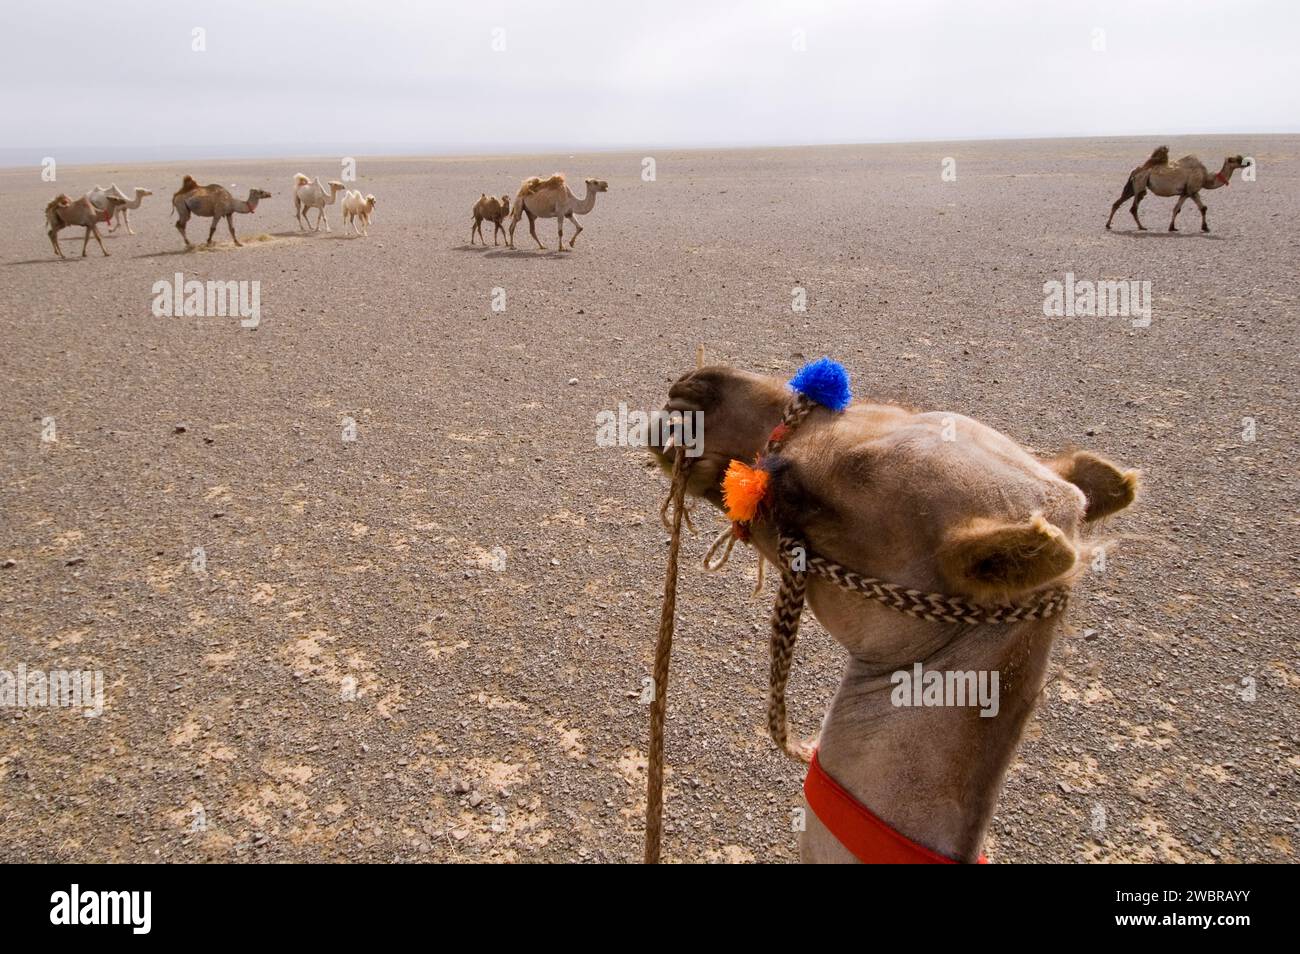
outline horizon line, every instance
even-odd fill
[[[527,143],[514,146],[499,146],[491,144],[371,143],[362,148],[339,149],[337,142],[282,142],[263,145],[250,143],[190,145],[164,144],[153,146],[0,146],[0,170],[42,165],[43,159],[51,157],[70,166],[215,161],[248,161],[295,158],[310,159],[348,157],[385,158],[493,159],[565,153],[574,154],[609,154],[654,151],[733,151],[956,143],[1010,142],[1207,137],[1300,135],[1300,126],[1290,130],[1258,131],[1237,130],[1142,133],[1044,135],[1014,135],[858,140],[820,140],[793,142],[740,141],[644,144],[592,143],[577,144]],[[76,158],[77,153],[102,154],[104,158]],[[58,152],[73,153],[73,159],[58,160]]]

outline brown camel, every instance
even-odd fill
[[[858,402],[838,415],[818,405],[764,467],[771,477],[766,503],[750,527],[752,546],[789,575],[794,564],[778,560],[777,533],[806,541],[809,552],[851,570],[925,593],[945,594],[981,605],[1024,604],[1072,585],[1093,547],[1084,536],[1089,525],[1128,506],[1134,497],[1138,476],[1085,451],[1040,461],[1003,434],[964,416]],[[977,861],[1004,777],[1040,693],[1060,614],[1008,623],[944,622],[907,615],[808,572],[807,601],[819,622],[850,654],[841,685],[823,721],[816,757],[820,767],[859,803],[913,842],[956,862]],[[781,381],[724,367],[705,367],[684,376],[671,387],[665,411],[702,412],[708,424],[702,454],[690,463],[687,491],[722,508],[721,480],[731,460],[752,462],[781,418],[791,392]],[[896,699],[896,677],[922,663],[930,672],[998,674],[998,700],[994,718],[962,703],[909,705]],[[837,862],[858,860],[811,810],[799,846],[804,861]],[[780,724],[769,729],[784,742],[784,700],[774,664],[769,713],[780,696]],[[659,464],[670,470],[670,458],[656,447]]]
[[[1178,196],[1168,230],[1178,231],[1175,223],[1184,202],[1190,197],[1201,213],[1201,231],[1210,232],[1206,219],[1207,206],[1199,196],[1200,191],[1216,189],[1228,185],[1233,171],[1250,163],[1241,155],[1227,157],[1218,173],[1212,175],[1197,157],[1189,155],[1171,163],[1168,159],[1168,146],[1160,146],[1144,164],[1131,172],[1121,195],[1113,204],[1105,227],[1109,230],[1115,213],[1128,198],[1133,199],[1130,210],[1139,230],[1146,230],[1138,216],[1138,206],[1148,191],[1162,197]]]
[[[498,244],[498,232],[505,233],[506,230],[503,221],[510,212],[510,200],[508,195],[503,195],[499,198],[487,196],[485,192],[475,204],[472,211],[473,223],[471,230],[471,245],[474,244],[474,236],[476,232],[480,240],[486,245],[485,239],[482,232],[482,222],[486,220],[494,224],[494,246]]]
[[[118,209],[129,200],[124,197],[104,196],[102,208],[97,208],[86,195],[75,201],[65,194],[60,194],[46,205],[47,235],[57,256],[64,259],[57,237],[59,231],[67,227],[81,226],[85,228],[82,257],[86,257],[89,238],[93,235],[105,257],[109,256],[97,228],[98,221],[109,221]]]
[[[594,206],[597,194],[608,190],[608,182],[592,178],[585,179],[587,193],[580,201],[568,188],[563,174],[556,173],[547,178],[531,177],[523,182],[518,192],[507,236],[507,246],[514,247],[513,234],[522,216],[526,214],[529,220],[530,233],[541,250],[546,248],[537,236],[534,222],[538,218],[556,218],[558,227],[558,249],[564,251],[563,226],[566,218],[572,223],[576,230],[569,244],[570,249],[583,229],[573,216],[588,214]]]
[[[186,225],[192,214],[213,219],[206,245],[211,246],[219,220],[225,217],[232,240],[237,247],[242,247],[236,236],[233,226],[233,213],[253,213],[260,199],[272,197],[270,193],[260,189],[250,189],[247,200],[237,200],[223,187],[217,184],[201,186],[191,176],[186,175],[179,190],[173,195],[173,205],[178,217],[176,227],[183,237],[187,248],[194,248],[186,234]]]

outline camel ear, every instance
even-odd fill
[[[1062,478],[1078,487],[1084,494],[1087,500],[1085,520],[1092,521],[1108,516],[1129,506],[1135,498],[1141,472],[1134,470],[1121,471],[1112,463],[1090,452],[1081,451],[1052,460],[1049,465]]]
[[[1060,529],[1044,519],[1041,514],[1034,514],[1029,521],[1014,523],[985,519],[977,519],[949,533],[938,554],[940,571],[952,586],[981,600],[1001,601],[1015,594],[1036,588],[1069,572],[1077,560],[1076,550]]]

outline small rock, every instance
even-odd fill
[[[484,801],[484,797],[479,791],[474,791],[469,796],[467,802],[472,807],[476,807]]]
[[[456,794],[465,794],[470,792],[471,788],[469,783],[463,779],[458,779],[453,782],[453,789]]]
[[[17,565],[17,561],[13,559],[7,559],[2,564],[3,568],[7,569],[15,567]]]
[[[86,561],[86,557],[78,556],[69,559],[65,562],[65,566],[78,566],[84,564]]]
[[[580,382],[578,378],[575,377],[568,380],[568,385],[573,386],[571,385],[576,385]]]
[[[187,426],[183,424],[178,424],[174,426],[174,433],[178,434],[182,434],[187,432]]]

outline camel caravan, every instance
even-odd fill
[[[745,541],[781,573],[772,615],[768,731],[779,749],[810,766],[804,788],[807,807],[799,854],[807,862],[981,863],[981,849],[1010,762],[1042,691],[1054,636],[1061,628],[1069,597],[1101,543],[1093,530],[1134,501],[1139,476],[1085,450],[1039,460],[1010,437],[960,414],[851,400],[844,369],[824,359],[802,369],[790,383],[724,366],[702,367],[681,377],[669,390],[665,415],[702,415],[709,425],[698,457],[689,457],[669,437],[652,451],[679,495],[702,498],[732,522],[710,553],[727,548],[709,567],[720,568],[737,540]],[[784,695],[798,626],[804,604],[848,654],[847,666],[815,744],[788,741]],[[989,706],[985,706],[983,675],[996,678]],[[651,858],[653,818],[647,813],[647,861]],[[960,702],[978,695],[982,708]],[[944,694],[956,682],[957,702]],[[647,805],[656,803],[653,777]]]
[[[592,213],[598,194],[609,190],[607,180],[585,178],[585,194],[579,199],[569,188],[565,175],[557,172],[548,177],[532,176],[522,182],[512,202],[507,193],[499,197],[483,192],[472,206],[471,246],[476,238],[486,247],[482,223],[492,223],[494,247],[504,235],[506,248],[515,249],[514,234],[521,220],[527,216],[530,234],[540,251],[548,249],[536,233],[536,220],[554,218],[557,222],[557,250],[565,251],[564,231],[566,221],[574,228],[566,249],[573,249],[583,228],[576,217]],[[1114,214],[1131,198],[1130,212],[1139,230],[1146,231],[1138,216],[1138,206],[1148,193],[1163,197],[1177,197],[1168,230],[1177,233],[1176,221],[1184,203],[1189,197],[1201,212],[1201,231],[1208,232],[1207,207],[1199,193],[1229,186],[1234,171],[1251,165],[1251,160],[1241,155],[1227,156],[1218,172],[1213,173],[1193,154],[1170,162],[1168,146],[1161,146],[1141,165],[1131,171],[1119,198],[1114,202],[1105,227],[1111,229]],[[368,236],[376,196],[349,189],[340,181],[319,179],[298,172],[291,188],[298,230],[332,232],[326,210],[340,199],[345,231],[350,225],[352,236]],[[154,193],[138,186],[130,198],[113,183],[106,187],[96,186],[82,197],[94,212],[88,214],[79,201],[62,194],[47,205],[47,232],[58,256],[56,230],[81,223],[80,219],[93,218],[83,241],[83,258],[88,241],[93,236],[107,256],[96,224],[107,223],[111,234],[122,227],[133,236],[129,213],[140,208],[143,199]],[[173,211],[181,217],[176,227],[185,236],[184,222],[194,215],[214,218],[207,244],[211,246],[218,219],[226,218],[234,245],[242,245],[234,236],[233,213],[252,213],[260,199],[270,198],[270,193],[260,189],[251,190],[246,201],[235,200],[221,185],[200,186],[188,175],[173,199]],[[314,225],[309,217],[313,209],[317,214]],[[193,192],[183,203],[180,196]],[[185,238],[186,247],[195,247]]]

